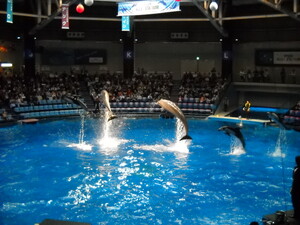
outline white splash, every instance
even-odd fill
[[[280,129],[278,138],[276,143],[275,150],[271,155],[273,157],[285,157],[285,154],[283,152],[283,146],[285,146],[286,142],[286,133],[285,129]]]
[[[80,143],[75,143],[67,145],[67,147],[75,148],[85,151],[91,151],[93,146],[93,145],[88,144],[84,142]]]
[[[112,120],[108,121],[109,113],[106,109],[103,122],[102,123],[101,132],[102,136],[98,141],[98,143],[100,147],[100,152],[106,155],[110,155],[115,153],[119,150],[119,146],[130,141],[130,140],[121,139],[117,137],[118,133],[119,132],[121,128],[120,127],[116,127],[115,120]]]
[[[231,140],[230,148],[231,152],[230,150],[230,155],[241,155],[246,153],[245,149],[244,149],[242,144],[240,140],[235,137],[232,137]]]
[[[184,130],[184,125],[181,121],[180,119],[176,118],[176,139],[178,143],[179,141],[182,137],[186,135],[185,131]]]
[[[171,141],[167,140],[165,140],[166,144],[162,144],[146,145],[140,145],[136,144],[132,146],[134,147],[132,148],[137,149],[150,151],[163,152],[168,152],[179,153],[188,154],[189,152],[189,148],[188,148],[190,144],[190,140],[188,140],[176,141],[175,143],[171,143]]]
[[[81,116],[81,126],[79,134],[79,143],[74,143],[67,145],[67,147],[76,148],[80,150],[87,151],[91,151],[93,146],[84,142],[84,132],[85,118],[83,114]]]
[[[169,140],[164,140],[165,144],[142,145],[135,144],[133,147],[135,149],[150,151],[163,152],[172,152],[178,155],[176,156],[181,158],[183,154],[185,158],[188,153],[189,153],[189,145],[191,144],[191,140],[187,139],[188,140],[179,140],[185,135],[184,126],[180,119],[176,118],[176,139],[175,143]]]

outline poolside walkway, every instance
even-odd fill
[[[227,117],[225,113],[220,113],[216,115],[212,115],[207,118],[209,119],[218,121],[227,122],[237,123],[252,124],[257,124],[268,125],[270,122],[270,120],[253,119],[249,118],[249,119],[237,117],[232,117],[228,116]]]

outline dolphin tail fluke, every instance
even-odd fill
[[[112,120],[116,118],[117,118],[117,116],[113,114],[111,114],[108,119],[108,121]]]
[[[191,140],[192,138],[188,135],[183,136],[180,140],[180,141],[183,140]]]

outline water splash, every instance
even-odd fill
[[[99,140],[98,143],[100,146],[100,152],[101,152],[106,155],[110,155],[115,153],[119,150],[119,146],[122,144],[129,142],[129,140],[126,140],[115,137],[117,136],[117,129],[118,131],[121,129],[115,127],[114,122],[116,121],[112,120],[108,121],[108,120],[110,113],[108,110],[106,110],[104,116],[104,118],[102,122],[102,136]]]
[[[79,143],[73,143],[66,146],[68,147],[75,148],[85,151],[91,151],[93,146],[89,144],[87,144],[84,140],[85,133],[84,131],[85,121],[85,117],[82,113],[81,116],[81,127],[79,133]]]
[[[85,118],[83,114],[81,117],[81,128],[79,134],[79,143],[83,143],[84,141],[83,142],[84,136],[84,132]]]
[[[184,124],[179,120],[181,119],[176,118],[176,141],[179,142],[182,137],[186,135],[184,131]]]
[[[75,144],[77,143],[75,143],[67,145],[67,147],[75,148],[85,151],[91,151],[93,146],[93,145],[88,144],[84,142],[80,143]]]
[[[189,145],[191,144],[191,140],[179,140],[185,135],[184,126],[181,121],[177,118],[176,119],[176,139],[175,143],[169,140],[163,140],[167,143],[163,144],[145,145],[134,145],[133,148],[136,149],[146,150],[150,151],[163,152],[172,152],[182,154],[188,154],[189,152]]]
[[[278,129],[280,130],[279,133],[275,147],[275,151],[271,154],[271,156],[276,157],[285,157],[285,154],[283,152],[284,148],[282,147],[286,146],[287,139],[286,138],[286,130],[284,129]]]
[[[246,152],[241,142],[238,138],[234,137],[231,137],[230,150],[230,155],[241,155],[246,153]]]
[[[168,144],[162,144],[146,145],[142,145],[134,144],[133,147],[135,149],[145,150],[149,151],[164,152],[168,152],[181,153],[188,154],[189,152],[188,144],[186,142],[182,141],[180,142],[179,142]]]

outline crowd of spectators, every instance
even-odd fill
[[[244,69],[240,70],[239,74],[240,78],[241,81],[254,82],[270,82],[270,74],[268,68],[256,68],[256,66],[252,72],[248,67],[248,69]]]
[[[221,77],[221,74],[216,72],[215,67],[208,73],[185,72],[182,79],[181,84],[179,91],[179,101],[182,101],[182,99],[194,98],[198,98],[200,103],[205,103],[214,104],[218,100],[220,92],[223,90],[226,84],[226,80]]]
[[[65,73],[57,74],[59,73],[51,73],[47,75],[40,74],[36,74],[36,77],[26,80],[24,76],[19,76],[17,75],[9,77],[4,77],[0,76],[0,105],[12,108],[17,106],[38,104],[39,100],[46,99],[44,100],[60,99],[64,95],[69,94],[74,95],[78,94],[79,86],[79,76],[75,74],[69,75]]]
[[[100,97],[101,90],[107,90],[110,95],[110,102],[136,101],[140,101],[144,100],[151,101],[157,100],[161,98],[169,99],[172,89],[173,85],[172,74],[169,72],[158,73],[156,72],[151,73],[143,72],[135,72],[131,78],[124,79],[121,75],[117,74],[110,74],[109,72],[102,74],[97,74],[86,76],[86,81],[90,91],[90,94],[93,98],[96,103]]]
[[[239,75],[241,81],[246,82],[261,82],[265,83],[270,82],[275,82],[274,77],[273,75],[271,78],[269,68],[262,68],[264,67],[259,68],[255,67],[254,70],[248,69],[250,68],[240,70]],[[280,78],[279,77],[281,84],[288,83],[296,84],[296,72],[295,68],[291,68],[288,72],[285,67],[282,67],[279,74]]]
[[[144,70],[137,70],[131,78],[123,78],[122,74],[106,72],[90,74],[86,71],[65,73],[56,73],[38,74],[26,80],[24,76],[17,74],[13,76],[5,77],[0,75],[0,108],[11,108],[30,105],[39,105],[41,100],[51,100],[60,99],[65,95],[77,96],[81,97],[83,86],[90,98],[94,101],[95,107],[101,102],[101,90],[107,90],[110,95],[110,102],[156,101],[162,98],[166,99],[170,99],[172,90],[174,85],[172,74],[171,72],[147,72]],[[184,74],[181,83],[178,95],[179,99],[192,97],[199,98],[199,102],[204,103],[215,103],[221,90],[223,89],[225,84],[219,73],[214,69],[209,73],[193,73],[189,72]]]

